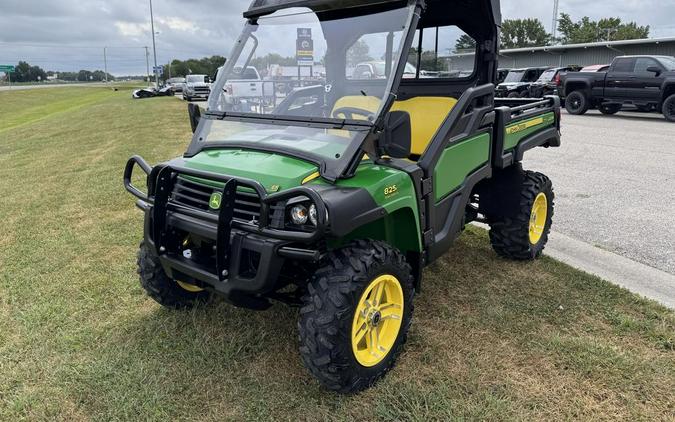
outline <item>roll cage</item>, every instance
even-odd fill
[[[273,114],[261,115],[247,113],[207,110],[204,118],[219,120],[261,122],[280,125],[343,129],[348,128],[363,132],[363,136],[358,136],[339,159],[330,161],[310,153],[303,154],[280,147],[266,146],[264,150],[300,158],[317,164],[323,178],[332,182],[352,175],[365,155],[379,157],[376,146],[378,138],[384,129],[386,116],[396,101],[428,96],[445,96],[459,98],[472,88],[494,83],[496,79],[499,30],[501,23],[500,0],[254,0],[243,16],[254,25],[257,19],[283,9],[299,7],[309,8],[324,19],[335,19],[388,10],[395,7],[414,6],[415,10],[404,32],[404,44],[397,63],[392,63],[392,54],[387,57],[387,67],[394,74],[388,83],[385,100],[379,113],[373,121],[346,119],[281,116]],[[454,79],[403,79],[406,63],[417,31],[451,25],[457,26],[476,41],[476,64],[474,73],[469,77]],[[199,126],[184,157],[191,157],[208,148],[236,147],[233,143],[201,145]],[[244,40],[252,34],[248,26],[234,47],[231,57],[238,56],[244,47]],[[357,96],[364,81],[343,80]],[[437,142],[438,132],[425,152],[420,157],[420,162],[435,149],[431,145]],[[344,57],[338,56],[333,66],[344,69]],[[443,127],[452,124],[451,119],[458,119],[455,113],[449,113]],[[229,60],[222,72],[227,75],[236,61]],[[345,73],[335,72],[339,76],[347,79]],[[358,34],[352,34],[353,41],[358,40]],[[422,46],[422,34],[418,40]],[[324,88],[320,86],[308,89]]]

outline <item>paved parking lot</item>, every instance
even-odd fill
[[[553,179],[557,198],[554,230],[569,236],[670,273],[675,275],[675,124],[667,122],[660,114],[620,113],[614,116],[606,116],[594,111],[582,116],[563,115],[563,146],[558,149],[540,149],[526,155],[525,168],[544,172]]]

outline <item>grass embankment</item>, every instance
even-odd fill
[[[185,105],[169,97],[132,102],[129,92],[90,88],[0,92],[0,301],[0,420],[32,419],[93,420],[109,419],[148,420],[198,419],[355,420],[506,419],[615,419],[672,420],[675,410],[675,316],[671,311],[547,258],[531,264],[501,261],[490,249],[484,232],[470,228],[447,256],[426,271],[424,290],[417,298],[415,319],[407,347],[395,370],[375,388],[356,396],[340,396],[322,390],[301,365],[296,348],[296,311],[279,305],[264,314],[233,308],[221,302],[194,311],[176,312],[162,309],[143,294],[135,273],[135,252],[141,233],[141,216],[121,186],[121,171],[128,156],[138,152],[153,162],[181,154],[190,136]]]

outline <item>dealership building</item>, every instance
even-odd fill
[[[616,56],[631,55],[658,55],[675,56],[675,38],[654,38],[633,40],[561,45],[501,50],[499,56],[499,67],[504,68],[516,68],[545,66],[562,67],[569,65],[586,66],[600,64],[609,64]],[[473,68],[474,62],[474,54],[454,54],[447,57],[451,68],[460,70]]]

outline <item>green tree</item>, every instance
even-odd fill
[[[501,42],[502,48],[517,48],[541,46],[547,45],[552,41],[552,37],[545,29],[544,24],[538,19],[528,18],[526,19],[505,20],[502,25]]]
[[[456,52],[469,51],[474,51],[476,47],[476,41],[471,37],[467,34],[463,34],[456,42],[455,47]]]
[[[170,65],[170,70],[168,65],[164,65],[163,79],[168,79],[170,74],[173,77],[183,77],[189,74],[205,74],[210,76],[214,76],[218,68],[224,65],[226,60],[223,56],[214,55],[216,56],[206,57],[199,59],[189,59],[184,61],[178,60],[173,60]]]
[[[370,50],[369,46],[364,40],[359,40],[351,46],[347,52],[347,62],[348,66],[353,67],[360,63],[365,62],[372,61],[373,59],[370,55]]]
[[[638,26],[636,22],[631,22],[625,23],[619,18],[604,18],[597,21],[593,21],[588,17],[584,17],[578,21],[574,22],[569,14],[562,13],[558,22],[558,29],[561,35],[560,40],[563,44],[569,44],[636,39],[649,38],[650,26]]]
[[[34,82],[40,80],[46,80],[47,73],[43,69],[38,66],[32,66],[28,63],[24,61],[20,61],[15,67],[15,71],[11,73],[11,77],[12,81],[21,82]]]

